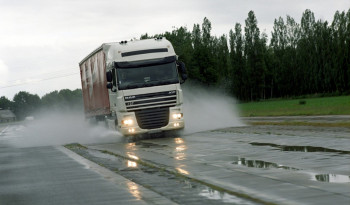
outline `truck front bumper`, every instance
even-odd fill
[[[156,133],[164,131],[176,130],[180,130],[184,128],[184,120],[182,119],[178,119],[180,120],[173,120],[169,121],[168,125],[160,128],[152,129],[143,129],[138,126],[122,127],[119,128],[119,132],[120,132],[125,136],[129,136],[147,133],[153,134],[151,133]]]
[[[143,129],[140,127],[136,118],[135,112],[128,112],[122,113],[117,117],[121,120],[118,123],[117,130],[122,134],[125,136],[138,135],[138,134],[151,133],[156,133],[164,131],[177,130],[183,129],[185,126],[182,107],[181,105],[179,106],[169,107],[169,118],[166,126],[160,127],[161,128],[149,129]],[[156,114],[154,119],[152,114],[145,118],[144,117],[141,123],[145,123],[145,119],[149,119],[152,124],[152,120],[156,120],[157,124],[159,119]],[[148,124],[147,120],[145,124]]]

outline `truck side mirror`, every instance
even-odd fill
[[[182,82],[180,83],[184,83],[186,81],[187,77],[187,73],[186,68],[184,63],[180,61],[178,61],[178,69],[182,79]]]
[[[112,89],[113,88],[113,84],[111,83],[107,83],[107,89]]]
[[[111,76],[113,76],[111,71],[107,71],[106,74],[107,83],[108,82],[112,82],[113,81],[113,77]],[[107,84],[107,86],[108,86],[108,85]]]
[[[118,90],[114,89],[113,90],[113,85],[111,82],[107,83],[107,87],[106,85],[107,89],[111,89],[112,92],[116,92]]]

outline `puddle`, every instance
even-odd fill
[[[231,203],[245,205],[252,205],[254,204],[247,201],[229,194],[217,191],[210,188],[206,188],[199,193],[199,195],[207,198],[213,200],[219,200],[225,203]]]
[[[87,154],[91,156],[96,158],[105,160],[110,161],[107,163],[111,163],[117,166],[118,167],[117,170],[122,171],[132,171],[139,170],[138,165],[136,161],[122,159],[118,157],[105,153],[95,150],[89,150],[91,149],[87,150]]]
[[[270,168],[286,170],[298,171],[300,173],[305,173],[311,175],[311,179],[312,181],[316,181],[332,183],[350,183],[350,176],[345,175],[331,174],[322,174],[310,172],[301,169],[290,167],[283,165],[275,163],[263,161],[261,160],[248,160],[244,158],[240,158],[234,157],[238,159],[231,163],[233,164],[254,168],[261,168],[270,169]]]
[[[350,151],[346,151],[333,149],[321,147],[307,146],[297,146],[279,145],[271,143],[266,143],[252,142],[251,145],[256,146],[269,146],[275,148],[277,148],[282,151],[286,151],[303,152],[324,152],[342,154],[350,154]]]
[[[238,158],[237,160],[232,163],[232,164],[241,165],[249,167],[260,168],[273,168],[289,170],[301,170],[296,168],[285,166],[285,165],[269,162],[268,162],[260,160],[248,160],[244,158]]]
[[[310,174],[312,176],[311,180],[316,181],[324,182],[335,183],[350,183],[350,176],[343,175],[329,174],[323,174],[307,173]]]

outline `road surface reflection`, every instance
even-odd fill
[[[127,184],[128,189],[131,194],[138,200],[141,200],[142,199],[141,194],[138,188],[137,184],[133,183],[135,182],[128,181]]]

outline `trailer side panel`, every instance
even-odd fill
[[[81,81],[82,85],[82,89],[84,104],[84,108],[86,117],[90,117],[102,115],[106,115],[110,113],[110,107],[108,91],[106,87],[107,83],[106,76],[106,68],[105,55],[102,49],[80,64]]]

